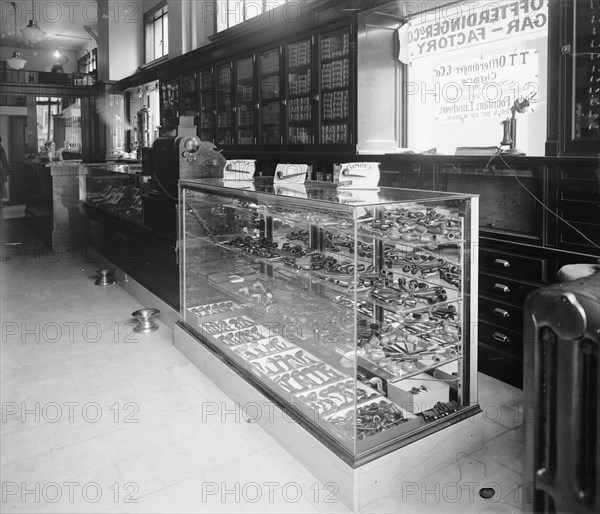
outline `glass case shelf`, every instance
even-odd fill
[[[475,350],[476,340],[471,321],[476,319],[476,291],[471,277],[477,266],[473,245],[477,242],[477,196],[388,188],[349,195],[332,184],[311,182],[286,188],[260,181],[230,184],[219,180],[191,180],[180,182],[180,231],[182,294],[181,322],[200,340],[246,373],[247,379],[257,383],[284,404],[293,405],[301,421],[319,433],[326,444],[352,458],[360,458],[379,448],[442,428],[450,420],[459,421],[470,415],[477,400]]]

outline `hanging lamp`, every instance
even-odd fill
[[[41,42],[46,34],[42,29],[40,29],[35,20],[35,9],[34,0],[32,0],[32,19],[30,19],[28,24],[25,28],[21,29],[22,34],[26,41],[34,43]]]
[[[7,59],[7,63],[10,68],[15,70],[19,70],[23,68],[27,62],[27,60],[23,59],[18,51],[15,50],[11,58]],[[17,40],[17,22],[16,3],[14,2],[10,2],[13,7],[15,15],[15,20],[14,24],[15,28],[15,45]]]

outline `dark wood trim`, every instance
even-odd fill
[[[564,7],[561,0],[549,0],[548,5],[548,50],[547,77],[556,77],[560,76],[562,65],[561,60],[556,57],[563,39],[561,32],[561,11]],[[547,156],[554,156],[559,155],[559,142],[560,132],[559,109],[564,106],[559,102],[554,100],[560,98],[561,93],[559,80],[548,80],[547,87],[547,138],[545,152]]]
[[[285,17],[285,4],[269,12],[273,17],[265,15],[255,22],[243,23],[212,36],[209,44],[182,55],[146,68],[140,67],[137,73],[120,81],[119,86],[122,90],[145,84],[154,80],[170,78],[178,74],[198,70],[200,63],[214,63],[233,58],[248,51],[250,41],[253,48],[261,48],[265,46],[272,46],[275,42],[312,31],[316,28],[344,21],[350,22],[358,12],[389,3],[389,0],[330,0],[326,2],[311,0],[304,4],[294,4],[301,7],[301,16],[293,21]]]

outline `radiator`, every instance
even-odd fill
[[[548,513],[600,513],[600,396],[599,392],[600,288],[600,272],[589,277],[532,291],[525,302],[524,349],[524,426],[525,444],[523,470],[523,512]]]

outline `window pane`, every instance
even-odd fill
[[[217,32],[224,30],[228,28],[227,14],[228,10],[227,8],[228,0],[217,0],[216,4],[217,6],[217,20],[216,26]]]
[[[266,0],[265,3],[265,10],[270,10],[275,8],[286,3],[287,0]]]
[[[166,13],[163,19],[163,37],[162,52],[161,56],[168,55],[168,17]]]
[[[245,4],[244,15],[245,20],[251,19],[261,15],[263,10],[263,4],[262,0],[246,0]]]
[[[244,21],[243,15],[244,11],[244,4],[243,0],[230,0],[228,10],[228,23],[229,27],[236,25]]]
[[[159,18],[154,24],[154,51],[155,59],[160,57],[163,55],[162,50],[162,41],[163,19]]]
[[[145,28],[145,62],[151,62],[154,58],[154,48],[153,27],[153,23],[148,23]]]
[[[512,108],[516,101],[527,99],[530,105],[522,112],[517,112],[516,147],[529,155],[545,155],[547,60],[547,4],[542,2],[539,10],[530,9],[530,2],[521,3],[510,0],[498,0],[494,3],[465,1],[409,20],[407,35],[408,72],[407,89],[408,147],[420,151],[436,147],[439,153],[454,154],[457,147],[491,147],[499,145],[504,136],[502,122],[511,118]]]

